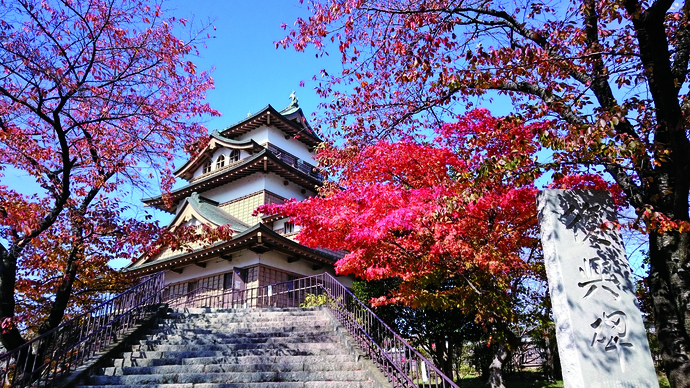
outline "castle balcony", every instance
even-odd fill
[[[300,159],[294,155],[284,150],[269,143],[263,145],[267,150],[273,154],[279,159],[287,164],[308,175],[319,180],[324,180],[324,176],[320,173],[316,167]],[[229,169],[244,162],[248,157],[237,160],[226,162],[224,166],[202,174],[190,180],[190,182],[195,182]]]
[[[289,165],[310,176],[319,180],[324,180],[324,176],[320,173],[316,167],[298,158],[292,154],[270,143],[268,143],[263,146],[281,160]]]

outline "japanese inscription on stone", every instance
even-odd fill
[[[557,333],[557,337],[565,387],[658,387],[641,314],[637,307],[633,284],[630,278],[630,271],[619,232],[612,224],[617,218],[611,195],[604,191],[570,190],[545,190],[537,197],[542,244]]]

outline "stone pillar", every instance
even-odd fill
[[[612,198],[608,192],[584,190],[545,190],[537,196],[539,219],[544,257],[556,327],[557,341],[566,388],[603,387],[658,387],[658,381],[656,376],[642,319],[635,296],[635,289],[619,231],[615,228],[602,227],[605,223],[617,220]]]

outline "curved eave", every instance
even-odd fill
[[[175,270],[186,266],[217,259],[221,256],[231,254],[246,249],[262,249],[275,250],[289,255],[293,255],[310,262],[332,266],[339,257],[304,246],[275,232],[263,224],[258,224],[248,230],[234,236],[232,240],[219,243],[209,248],[201,249],[191,252],[187,252],[164,259],[157,260],[139,265],[135,267],[130,266],[124,270],[128,273],[137,276],[153,273],[163,270]]]
[[[274,214],[272,215],[263,215],[261,218],[262,222],[264,223],[268,223],[273,222],[280,219],[287,218],[289,217],[282,214]]]
[[[162,196],[146,198],[141,201],[147,206],[152,206],[172,213],[179,202],[190,195],[194,192],[201,193],[256,173],[264,173],[273,172],[287,180],[314,191],[323,184],[321,181],[303,172],[279,159],[272,153],[264,149],[264,150],[227,170],[192,183],[171,192],[172,202],[172,208],[165,208]]]
[[[259,152],[265,148],[263,147],[251,139],[246,141],[237,141],[219,136],[214,136],[212,134],[208,145],[194,158],[190,159],[181,167],[174,171],[174,175],[189,180],[191,174],[205,162],[208,160],[210,155],[220,146],[230,149],[249,150],[254,153]]]
[[[255,114],[250,116],[236,124],[233,125],[220,132],[223,136],[230,137],[239,136],[264,125],[270,125],[282,130],[285,134],[298,140],[310,147],[314,147],[323,141],[314,134],[307,124],[307,129],[299,126],[285,117],[279,112],[274,109],[270,104],[263,109]]]

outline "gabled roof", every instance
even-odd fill
[[[231,138],[239,136],[252,130],[264,125],[271,125],[283,131],[285,134],[298,140],[310,147],[315,147],[322,141],[315,133],[309,125],[305,116],[300,108],[290,106],[284,110],[285,114],[279,112],[269,104],[260,111],[221,131],[222,136]]]
[[[211,247],[198,249],[191,252],[184,252],[167,258],[142,262],[129,266],[124,270],[137,276],[155,272],[180,268],[191,264],[200,263],[237,252],[244,249],[248,249],[264,252],[270,250],[276,250],[291,255],[297,256],[311,262],[332,265],[340,258],[335,252],[309,248],[275,232],[263,224],[258,224],[234,236],[231,240],[220,242]]]
[[[217,207],[218,203],[200,196],[195,192],[188,196],[184,201],[177,214],[170,224],[170,226],[177,226],[186,220],[182,218],[190,215],[202,222],[216,226],[229,225],[233,232],[240,233],[248,229],[250,226],[228,213]]]
[[[264,148],[253,140],[237,141],[221,135],[218,131],[214,130],[210,135],[210,139],[208,145],[194,158],[190,159],[173,173],[177,176],[187,180],[191,179],[194,172],[197,169],[210,158],[216,148],[221,147],[240,150],[245,150],[251,153],[259,152]]]
[[[153,206],[169,212],[173,212],[178,203],[183,200],[194,192],[204,192],[218,186],[223,185],[250,175],[261,172],[274,172],[282,177],[299,185],[314,191],[323,184],[321,180],[311,175],[306,173],[298,168],[288,164],[270,151],[264,149],[250,157],[240,161],[239,163],[217,174],[213,174],[207,177],[192,182],[187,185],[172,191],[170,195],[172,198],[172,208],[165,208],[162,196],[159,196],[142,199],[146,206]]]

